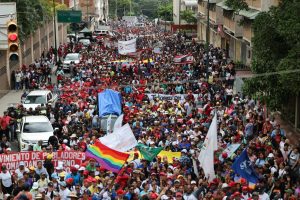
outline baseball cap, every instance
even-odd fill
[[[19,166],[25,166],[25,164],[22,160],[19,164]]]
[[[176,192],[176,197],[182,197],[183,196],[181,192]]]
[[[66,183],[67,182],[63,181],[59,183],[60,185],[61,186],[66,187]]]

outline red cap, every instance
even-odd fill
[[[103,171],[102,172],[106,170],[105,168],[101,167],[100,166],[99,171]]]
[[[71,166],[70,169],[71,172],[75,172],[78,171],[77,168],[76,168],[73,166]]]
[[[72,183],[73,185],[73,178],[68,178],[68,180],[67,178],[65,182],[71,185]]]
[[[161,175],[159,176],[166,176],[166,174],[167,173],[163,172],[158,173]]]
[[[222,158],[225,159],[229,156],[228,155],[225,151],[223,154],[222,152]]]
[[[244,186],[242,188],[243,191],[248,191],[248,187]]]
[[[158,195],[155,193],[151,193],[150,196],[151,199],[157,199]]]
[[[121,189],[117,191],[117,195],[124,195],[125,193],[125,191]]]
[[[181,192],[176,192],[176,197],[182,197],[183,196]]]
[[[90,179],[93,181],[91,182],[97,183],[97,179],[95,178]]]
[[[247,183],[246,179],[245,178],[241,178],[240,181],[241,184],[244,185]]]
[[[84,169],[83,175],[88,175],[89,173],[89,171],[85,170]]]
[[[230,182],[229,185],[229,187],[235,187],[235,182]]]
[[[240,192],[235,192],[233,195],[233,197],[241,196]]]

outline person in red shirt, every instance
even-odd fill
[[[9,116],[8,115],[7,110],[6,112],[5,110],[4,115],[1,119],[0,117],[1,134],[1,138],[4,133],[6,137],[11,140],[12,138],[13,140],[13,133],[11,133],[11,137],[10,138],[10,133],[9,128],[10,124],[13,120],[14,119]]]

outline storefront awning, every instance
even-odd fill
[[[248,9],[250,10],[243,10],[239,11],[239,15],[243,16],[252,20],[256,18],[256,17],[260,12],[260,11],[252,9]]]
[[[216,5],[226,10],[233,10],[233,9],[225,5],[225,1],[223,1],[216,4]]]
[[[196,7],[198,6],[198,1],[196,0],[186,0],[184,1],[185,5],[185,6],[189,6]]]

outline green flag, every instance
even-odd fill
[[[163,150],[163,147],[154,147],[156,148],[146,146],[146,145],[139,143],[136,147],[140,152],[144,158],[145,159],[149,161],[152,161],[160,152],[161,151]]]

